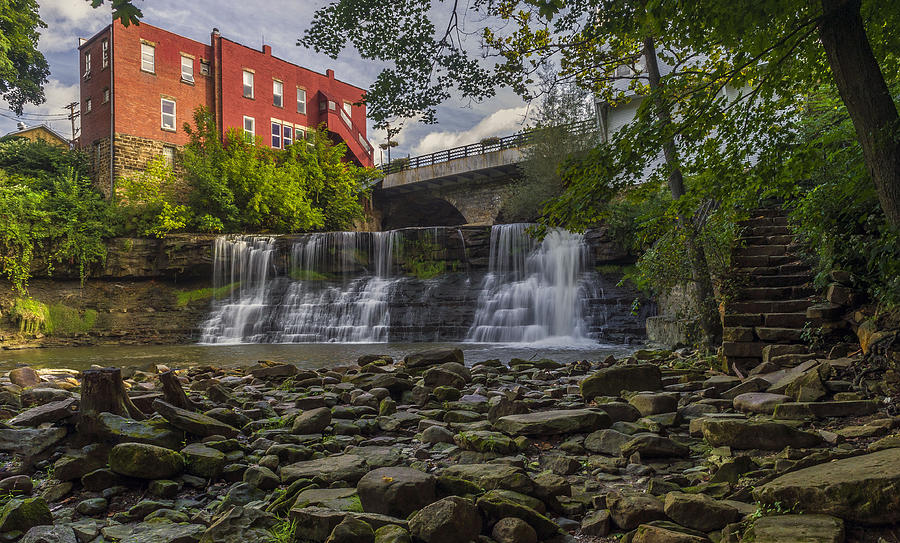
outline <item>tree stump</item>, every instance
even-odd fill
[[[170,370],[159,374],[159,378],[162,385],[162,389],[166,402],[180,408],[190,410],[195,410],[196,406],[187,396],[183,389],[179,380],[175,374],[174,370]]]
[[[146,417],[134,404],[128,396],[125,390],[120,368],[105,368],[85,370],[83,374],[81,388],[81,397],[77,427],[78,431],[87,435],[95,435],[99,424],[98,418],[100,414],[105,412],[142,421]]]

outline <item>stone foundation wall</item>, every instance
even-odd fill
[[[183,147],[160,141],[124,134],[117,133],[115,137],[114,172],[116,179],[141,175],[152,161],[163,156],[165,148],[170,148],[174,150],[174,162],[172,166],[177,180],[176,193],[186,193],[188,188],[185,179],[185,172],[183,164]]]

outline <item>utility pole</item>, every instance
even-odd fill
[[[75,123],[75,119],[80,116],[80,112],[76,112],[75,108],[79,105],[78,102],[73,102],[63,107],[70,111],[68,118],[71,122],[71,126],[72,136],[71,140],[73,145],[75,140],[76,134]]]
[[[379,147],[383,150],[387,150],[388,158],[388,165],[391,161],[391,147],[395,147],[398,146],[398,142],[392,141],[392,137],[400,132],[402,127],[396,127],[392,129],[389,124],[386,125],[387,139],[387,143],[380,144]]]

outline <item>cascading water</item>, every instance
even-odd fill
[[[467,336],[467,341],[501,343],[544,342],[585,343],[593,341],[588,337],[588,326],[584,318],[583,302],[588,296],[585,274],[588,261],[588,248],[582,236],[562,230],[551,230],[540,243],[526,235],[527,224],[494,225],[491,232],[489,272],[484,279],[474,321]]]
[[[270,278],[274,276],[274,266],[275,242],[273,238],[260,237],[216,238],[213,247],[214,291],[218,292],[230,286],[232,292],[222,301],[217,303],[211,316],[203,325],[201,343],[226,343],[255,342],[265,330],[268,292],[271,285]]]

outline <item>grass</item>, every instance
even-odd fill
[[[216,288],[210,287],[187,291],[176,291],[176,307],[184,307],[193,302],[211,299],[220,299],[230,294],[241,283],[236,282]]]
[[[17,323],[20,331],[25,334],[33,335],[47,330],[49,322],[49,308],[44,304],[32,298],[17,298],[14,302],[10,314],[13,321]]]
[[[297,270],[292,270],[288,273],[290,277],[295,280],[324,281],[331,280],[333,276],[312,270],[299,269]]]
[[[270,536],[267,543],[295,543],[296,539],[296,535],[297,525],[295,520],[291,520],[284,518],[279,518],[277,523],[270,529]]]
[[[48,305],[32,298],[17,298],[14,302],[10,315],[13,321],[17,323],[20,332],[30,335],[41,333],[65,336],[85,333],[92,329],[96,323],[99,314],[94,309],[79,310],[60,303]]]
[[[446,272],[446,261],[425,260],[415,259],[409,262],[409,266],[410,274],[417,278],[422,280],[431,279]]]

